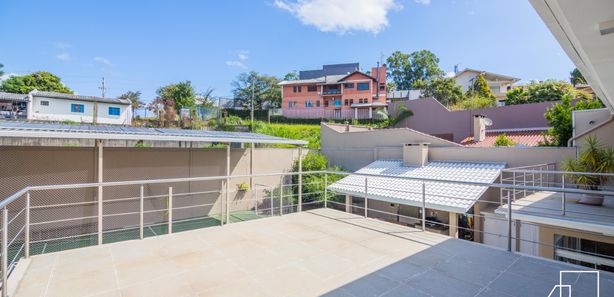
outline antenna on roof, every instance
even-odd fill
[[[490,118],[485,118],[484,121],[485,126],[492,126],[493,122]]]
[[[101,94],[102,98],[105,98],[106,93],[108,89],[106,86],[105,82],[105,78],[103,76],[102,79],[101,86],[98,88],[101,90]]]

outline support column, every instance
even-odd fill
[[[101,245],[103,241],[103,186],[98,186],[97,190],[98,210],[97,208],[98,218],[97,222],[98,226],[98,244]],[[103,144],[102,140],[96,140],[97,154],[97,182],[102,184],[103,180]]]
[[[226,149],[226,173],[225,194],[225,207],[226,217],[225,221],[227,225],[229,222],[230,211],[229,198],[230,197],[229,193],[230,175],[231,175],[230,168],[230,143],[228,143]]]
[[[358,119],[358,108],[354,108],[354,118],[357,119]]]
[[[351,213],[351,196],[347,194],[345,196],[345,211],[349,213]]]
[[[372,107],[369,107],[369,119],[372,119],[373,115],[373,111]]]
[[[456,213],[450,212],[449,213],[449,236],[454,238],[458,238],[458,216]]]
[[[253,161],[254,147],[254,143],[251,143],[250,146],[250,183],[250,189],[251,191],[254,187],[253,178]]]
[[[298,168],[299,172],[298,177],[298,196],[297,212],[301,212],[302,210],[302,147],[299,147],[299,153]]]
[[[482,218],[481,214],[480,203],[479,202],[474,205],[474,228],[473,226],[474,232],[474,241],[477,242],[482,243],[482,237],[483,239],[482,232]]]

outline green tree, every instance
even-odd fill
[[[397,90],[407,90],[417,88],[420,82],[425,82],[436,77],[442,76],[445,73],[438,67],[439,59],[435,54],[427,50],[421,50],[408,54],[398,51],[393,52],[386,60],[388,72],[387,75],[389,79],[393,82]]]
[[[495,140],[494,146],[514,146],[515,144],[515,142],[511,139],[504,133],[499,135],[498,135]]]
[[[267,103],[275,107],[281,106],[281,87],[277,84],[280,82],[279,79],[273,76],[262,75],[254,71],[247,73],[241,73],[232,84],[233,89],[232,91],[235,99],[241,102],[244,107],[251,108],[252,93],[253,91],[254,103],[254,109],[261,109],[265,103]]]
[[[468,90],[467,95],[468,97],[475,96],[484,98],[495,99],[495,97],[490,88],[483,74],[479,74],[479,75],[475,77],[472,87]]]
[[[453,78],[440,77],[436,77],[424,83],[424,86],[419,88],[424,90],[423,95],[425,97],[433,97],[441,103],[446,106],[451,106],[456,104],[465,100],[465,95],[460,86],[456,84],[456,80]]]
[[[496,105],[496,99],[492,98],[483,97],[474,95],[468,97],[464,100],[457,103],[451,106],[450,109],[455,110],[481,109],[484,108],[492,107]]]
[[[311,174],[303,174],[302,187],[303,199],[303,203],[314,201],[324,201],[324,173],[313,173]],[[332,171],[340,171],[340,167],[329,167],[327,159],[323,154],[315,152],[309,152],[302,160],[302,172],[317,171],[323,171],[328,169]],[[328,174],[327,179],[327,183],[328,185],[342,178],[340,175],[332,174]],[[298,175],[293,175],[292,181],[294,193],[298,193]],[[294,162],[293,171],[298,173],[298,160]],[[297,200],[296,195],[292,196],[293,204],[295,204]]]
[[[4,75],[4,71],[1,69],[5,66],[1,63],[0,64],[0,76]]]
[[[564,95],[569,95],[574,99],[591,99],[590,94],[579,90],[575,90],[572,85],[564,81],[547,80],[542,82],[532,82],[528,85],[524,87],[517,87],[509,91],[506,95],[506,105],[511,105],[533,103],[549,101],[561,101]]]
[[[27,75],[19,76],[13,76],[3,81],[0,86],[0,90],[4,92],[25,94],[34,90],[73,94],[73,91],[64,85],[59,77],[51,73],[44,71],[38,71]]]
[[[574,87],[578,85],[579,84],[587,84],[587,82],[586,80],[580,71],[576,68],[574,68],[570,73],[570,82]]]
[[[141,95],[141,91],[129,91],[119,96],[118,98],[122,99],[126,99],[130,101],[133,111],[135,110],[141,108],[145,106],[144,102],[140,99]],[[133,118],[136,114],[133,112]]]
[[[521,87],[515,87],[506,93],[506,97],[505,104],[508,105],[512,105],[523,104],[528,103],[528,94],[525,88]]]
[[[577,101],[575,105],[572,102],[572,94],[565,94],[561,99],[561,103],[555,103],[552,107],[548,109],[544,115],[548,123],[551,128],[548,130],[547,134],[552,137],[552,143],[548,143],[549,145],[562,146],[566,146],[568,141],[572,136],[573,131],[572,120],[572,111],[589,109],[602,108],[603,106],[602,102],[596,99],[582,99]]]
[[[174,108],[178,110],[182,108],[187,108],[195,106],[196,93],[190,81],[185,81],[174,84],[167,85],[159,88],[157,92],[158,97],[166,100],[171,99],[174,103]]]
[[[299,80],[299,73],[298,75],[297,71],[290,71],[284,76],[283,80],[286,81],[290,81]]]

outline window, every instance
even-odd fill
[[[307,91],[310,92],[316,92],[317,90],[317,86],[313,85],[309,85],[308,87],[307,85]]]
[[[40,105],[43,106],[49,106],[49,101],[40,101]]]
[[[78,113],[84,113],[84,105],[82,104],[71,104],[71,112]]]
[[[573,237],[555,234],[555,259],[561,261],[606,271],[614,272],[614,266],[611,266],[611,257],[614,256],[614,244],[605,242],[601,242],[587,239]]]
[[[324,107],[329,107],[329,101],[328,100],[324,100]]]
[[[305,102],[305,107],[311,108],[312,107],[313,107],[312,101],[310,100],[309,100]]]
[[[361,99],[363,98],[359,99],[359,104],[362,104],[363,103],[363,99]]]
[[[349,100],[347,99],[344,100],[344,105],[347,106],[349,105]]]
[[[380,91],[384,91],[386,90],[386,86],[385,83],[380,83],[379,88]]]
[[[344,88],[351,89],[355,88],[354,87],[354,83],[345,83],[344,86]]]
[[[364,90],[369,90],[369,83],[357,83],[357,90],[361,91]]]
[[[320,107],[321,105],[320,106],[320,101],[318,100],[316,100],[316,107]]]
[[[295,86],[294,85],[293,90],[294,93],[301,92],[301,86]]]
[[[108,114],[114,116],[119,116],[120,114],[120,108],[118,107],[109,107],[108,110]]]
[[[349,102],[351,106],[353,103],[353,99],[350,99]]]

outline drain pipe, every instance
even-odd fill
[[[613,121],[614,119],[614,114],[611,114],[609,118],[606,120],[587,130],[581,133],[570,138],[567,143],[567,146],[570,147],[572,146],[573,141],[590,133],[607,124]]]

